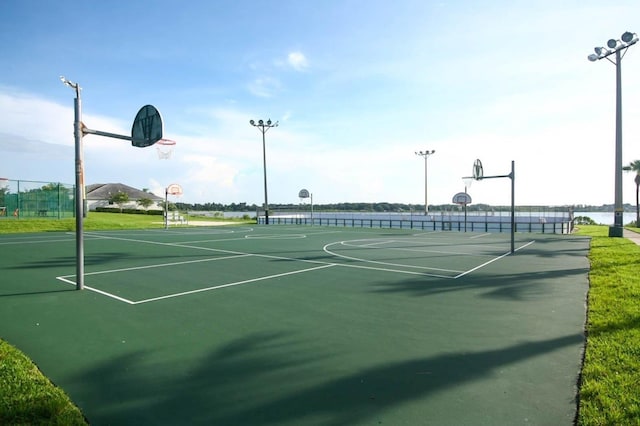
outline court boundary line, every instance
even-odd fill
[[[85,285],[84,288],[117,300],[133,305],[184,296],[186,295],[264,280],[337,266],[402,274],[426,276],[445,279],[457,279],[488,265],[507,256],[512,253],[507,252],[471,269],[452,276],[433,273],[359,265],[354,265],[320,261],[254,253],[240,252],[228,250],[188,245],[190,243],[170,243],[127,238],[97,235],[93,234],[98,239],[112,239],[139,243],[169,246],[199,250],[211,251],[230,254],[231,256],[220,257],[162,264],[148,265],[143,266],[85,273],[85,276],[144,269],[157,267],[174,266],[184,264],[254,256],[257,257],[307,263],[319,264],[320,266],[261,277],[199,289],[146,299],[139,301],[134,301]],[[461,271],[444,269],[394,264],[376,261],[367,261],[342,255],[338,255],[326,250],[326,247],[335,244],[342,244],[346,241],[337,241],[324,245],[322,250],[331,255],[361,262],[403,267],[408,268],[417,268],[455,272]],[[59,280],[69,284],[76,285],[76,283],[68,279],[76,274],[55,277]],[[519,247],[515,251],[520,250],[534,243],[534,239]],[[231,240],[239,240],[235,238]]]
[[[103,295],[108,297],[134,306],[135,302],[130,300],[110,293],[85,285],[84,289],[92,291]],[[62,276],[56,277],[56,279],[76,287],[77,283],[66,278],[69,277],[75,277],[75,275],[68,275],[66,276]]]
[[[511,252],[506,252],[506,253],[496,258],[477,266],[455,277],[455,279],[459,278],[470,273],[483,267],[487,265],[503,258],[511,254]],[[523,248],[527,247],[535,242],[535,240],[532,240],[522,246],[518,247],[513,251],[518,251]]]
[[[388,262],[368,260],[336,253],[327,248],[337,244],[348,246],[350,241],[367,241],[367,239],[355,239],[357,240],[339,241],[329,243],[323,246],[323,251],[331,255],[341,258],[367,263],[391,266],[413,269],[418,269],[458,273],[457,275],[451,276],[434,273],[422,272],[412,272],[415,274],[450,279],[456,279],[465,275],[504,257],[510,254],[510,251],[497,257],[493,255],[479,254],[460,253],[432,250],[427,252],[450,254],[457,254],[467,256],[477,256],[492,257],[492,259],[469,270],[464,271],[449,269],[409,265],[399,264]],[[376,241],[370,244],[360,245],[352,245],[352,247],[375,249],[400,250],[408,250],[406,249],[396,248],[374,247],[374,246],[388,242],[400,242],[393,238],[370,239]],[[518,250],[532,244],[535,240],[518,248]],[[409,273],[413,271],[397,271],[401,273]]]
[[[492,257],[496,255],[492,254],[480,254],[457,251],[438,250],[430,249],[421,249],[408,246],[404,247],[385,247],[381,245],[392,243],[401,244],[405,242],[397,239],[391,239],[384,241],[379,241],[375,243],[360,245],[348,243],[367,240],[352,240],[340,242],[342,246],[369,249],[376,249],[400,251],[443,254],[460,255],[475,257]],[[445,244],[434,244],[434,246],[442,246]]]
[[[21,238],[19,237],[9,237],[7,241],[0,241],[0,245],[30,244],[43,243],[52,243],[71,242],[75,242],[74,235],[67,232],[63,233],[67,238],[51,235],[51,239],[40,237],[30,236]],[[89,239],[95,239],[97,238],[91,235]],[[39,238],[41,239],[34,239]]]
[[[251,283],[276,278],[303,273],[335,266],[337,264],[327,264],[305,269],[276,274],[245,280],[199,289],[193,290],[152,298],[142,300],[134,302],[135,305],[184,296],[197,293],[208,291]]]
[[[187,261],[173,262],[158,264],[147,265],[116,269],[88,272],[83,275],[87,276],[130,271],[156,268],[180,265],[187,264],[208,262],[220,260],[224,260],[243,257],[252,256],[251,254],[238,254],[229,256],[201,259],[191,260]],[[73,277],[77,276],[74,274],[72,275],[65,275],[60,277],[64,278]]]
[[[125,303],[132,305],[136,305],[189,295],[224,288],[261,281],[322,269],[340,265],[330,263],[304,269],[275,274],[244,280],[203,288],[175,293],[167,295],[133,301],[117,295],[85,285],[84,288]],[[137,269],[144,269],[147,267],[134,268],[124,268],[119,270],[103,271],[95,273],[89,273],[95,275],[116,272],[120,272]],[[59,280],[72,285],[76,285],[76,283],[66,278],[76,275],[55,277]],[[156,265],[155,267],[170,266],[175,266],[176,262],[169,264]],[[232,257],[218,258],[224,260],[243,256],[234,256]],[[193,263],[193,261],[189,261],[184,263]],[[249,253],[245,256],[252,256]]]
[[[340,242],[335,242],[327,244],[323,247],[323,251],[327,253],[336,257],[351,260],[367,263],[391,266],[418,269],[438,271],[443,271],[459,273],[463,271],[428,267],[407,265],[371,260],[367,260],[360,258],[353,257],[335,253],[328,249],[327,247],[336,244],[342,244],[346,241]],[[420,275],[430,276],[444,278],[451,278],[453,277],[433,273],[429,273],[421,272]],[[417,272],[414,273],[418,274]]]

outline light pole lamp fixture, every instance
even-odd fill
[[[622,35],[620,40],[612,39],[608,40],[607,47],[594,47],[595,53],[588,56],[589,61],[594,62],[602,59],[606,59],[616,66],[616,127],[615,150],[615,163],[614,174],[615,178],[614,215],[614,225],[609,228],[609,237],[623,237],[623,211],[622,188],[622,122],[621,79],[621,61],[629,47],[637,43],[639,39],[636,33],[626,32]],[[610,55],[615,55],[615,60],[610,59]]]
[[[265,138],[265,134],[270,128],[278,126],[278,122],[273,123],[269,118],[266,122],[261,119],[257,123],[253,120],[249,121],[250,125],[256,127],[262,134],[263,157],[264,177],[264,200],[265,220],[265,224],[269,225],[269,210],[268,206],[267,185],[266,153]]]
[[[427,150],[423,151],[416,151],[415,154],[424,158],[425,168],[425,182],[424,186],[425,202],[425,215],[428,215],[428,190],[427,179],[428,175],[427,170],[427,160],[429,156],[435,153],[435,150]]]

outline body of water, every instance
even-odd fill
[[[589,217],[594,220],[597,224],[608,225],[614,225],[614,212],[575,212],[573,217],[581,216],[585,216]],[[249,212],[224,212],[224,217],[233,218],[241,217],[245,215],[248,215],[253,218],[257,215],[255,211],[251,211]],[[626,225],[636,220],[636,212],[623,212],[623,224]]]
[[[580,216],[584,216],[589,217],[593,220],[598,224],[607,225],[614,225],[614,212],[574,212],[574,217]],[[636,212],[623,212],[623,225],[626,225],[636,220]]]

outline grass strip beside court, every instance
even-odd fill
[[[69,399],[63,390],[52,384],[22,352],[0,339],[0,411],[0,423],[5,425],[32,424],[62,425],[66,426],[85,425],[85,420],[81,412]]]
[[[163,229],[163,216],[151,215],[116,213],[91,212],[83,221],[83,229],[88,230],[140,229],[148,229],[152,228]],[[15,219],[6,217],[0,220],[0,234],[40,232],[67,231],[71,231],[75,230],[76,221],[75,218],[49,219],[27,218],[29,219]],[[189,220],[195,223],[204,220],[214,222],[218,221],[223,222],[227,222],[232,221],[238,224],[255,223],[255,221],[240,219],[227,219],[193,217]],[[184,225],[172,225],[172,228],[177,226],[179,227]]]
[[[640,247],[627,239],[617,238],[610,238],[606,236],[607,227],[585,226],[582,232],[593,236],[589,258],[591,262],[587,333],[587,342],[580,389],[579,424],[587,426],[596,425],[640,425],[640,320],[640,276],[637,271],[640,261]]]

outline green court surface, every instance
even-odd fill
[[[24,351],[54,383],[63,388],[93,424],[322,425],[572,425],[575,416],[577,384],[584,341],[585,306],[588,287],[588,238],[563,235],[515,234],[515,253],[511,255],[509,234],[282,226],[235,226],[85,233],[85,290],[75,291],[75,234],[52,233],[0,235],[0,337]]]

